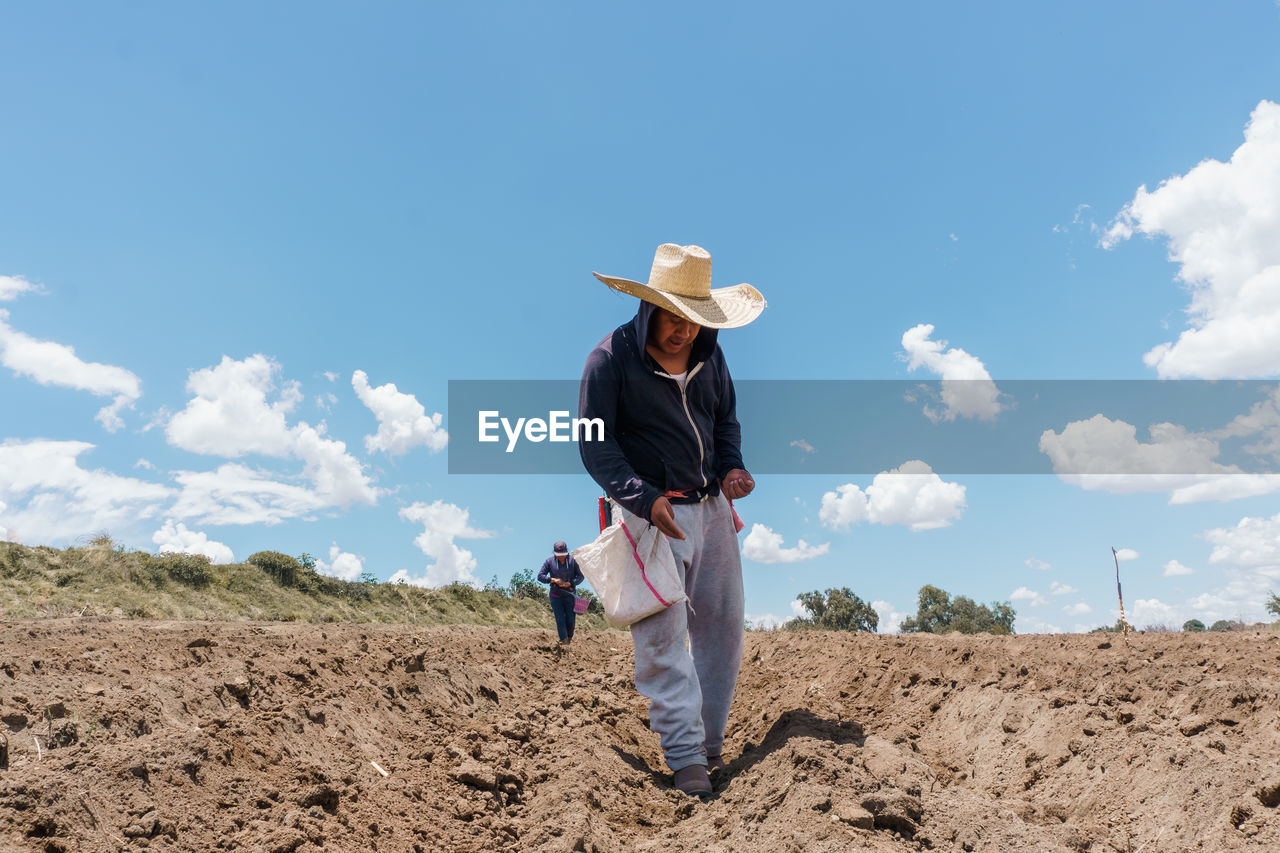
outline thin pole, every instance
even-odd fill
[[[1127,638],[1128,624],[1125,618],[1118,560],[1118,555],[1116,549],[1112,545],[1113,558],[1115,562],[1117,590],[1120,610],[1120,618],[1122,625],[1123,636]]]

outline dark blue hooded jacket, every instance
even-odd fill
[[[685,388],[667,374],[645,349],[650,320],[657,306],[642,300],[635,318],[607,335],[588,356],[580,387],[579,418],[601,418],[605,425],[603,441],[579,441],[580,453],[587,471],[609,496],[631,512],[648,520],[653,502],[668,490],[710,489],[711,494],[719,493],[719,480],[734,468],[743,468],[734,387],[714,329],[702,327],[692,345]]]
[[[544,561],[537,578],[540,582],[550,584],[549,593],[551,597],[559,597],[574,594],[574,589],[564,590],[550,583],[553,579],[569,582],[572,588],[584,582],[584,577],[575,559],[570,555],[566,557],[565,563],[561,564],[555,555]]]

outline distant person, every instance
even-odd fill
[[[558,540],[553,547],[553,556],[545,561],[538,575],[538,581],[549,584],[549,598],[557,629],[560,645],[568,646],[575,632],[576,614],[574,608],[576,586],[584,581],[584,577],[575,560],[569,553],[566,543]]]
[[[666,534],[689,600],[632,624],[636,688],[651,701],[649,716],[679,791],[705,798],[713,792],[708,770],[724,767],[723,738],[742,657],[744,626],[743,582],[737,536],[738,521],[728,501],[748,496],[755,486],[742,461],[734,386],[717,339],[717,330],[744,326],[758,317],[766,304],[760,292],[748,284],[711,290],[711,256],[699,246],[659,245],[647,284],[595,274],[604,284],[642,300],[635,317],[606,336],[588,356],[580,387],[579,417],[604,420],[604,440],[578,443],[587,472],[622,509],[623,522],[642,531],[648,521]]]

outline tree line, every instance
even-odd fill
[[[925,585],[919,590],[916,615],[903,620],[899,627],[899,633],[929,633],[940,634],[956,631],[967,634],[989,633],[1000,635],[1012,634],[1016,612],[1008,602],[994,602],[989,605],[979,604],[967,596],[955,596],[935,586]],[[876,632],[880,619],[874,608],[846,587],[801,593],[797,598],[809,615],[788,620],[783,626],[785,630],[835,630]]]

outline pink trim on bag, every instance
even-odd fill
[[[633,555],[640,568],[642,577],[646,585],[663,606],[667,607],[671,606],[656,590],[648,580],[643,561],[640,559],[636,544],[624,522],[619,522],[633,549]]]
[[[734,507],[733,501],[729,500],[732,518],[735,529],[735,533],[739,533],[744,529],[745,525]]]

